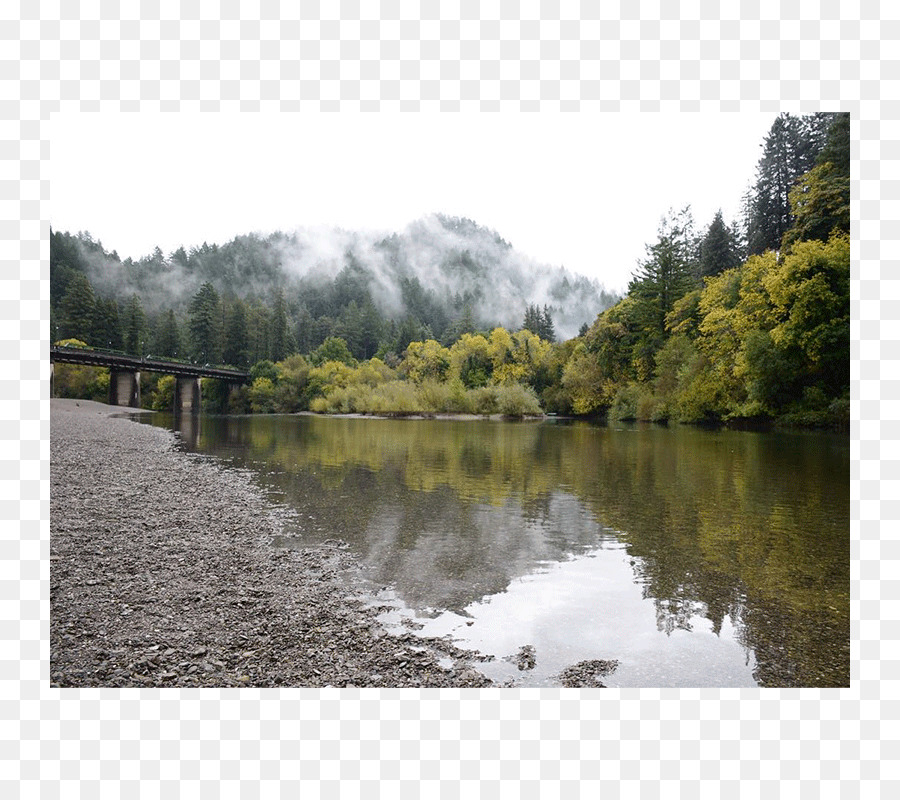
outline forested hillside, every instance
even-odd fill
[[[694,235],[689,210],[671,213],[661,223],[656,241],[646,247],[646,257],[632,279],[626,298],[601,314],[574,347],[562,381],[576,413],[607,412],[620,419],[704,421],[778,418],[800,424],[843,425],[849,421],[850,308],[850,122],[848,114],[819,114],[802,118],[785,114],[778,116],[765,140],[754,185],[745,200],[745,229],[725,227],[718,214],[701,236]]]
[[[330,337],[343,337],[356,359],[402,352],[411,341],[433,338],[450,345],[463,333],[499,326],[517,327],[529,305],[546,306],[559,336],[569,337],[618,299],[593,280],[529,260],[495,233],[468,220],[435,215],[413,222],[405,231],[384,237],[334,230],[304,230],[267,236],[245,235],[223,245],[205,243],[188,251],[182,247],[166,256],[159,250],[137,261],[109,252],[89,235],[51,232],[51,333],[54,339],[75,338],[93,345],[163,356],[179,356],[246,367],[262,359],[279,360],[295,352],[308,353]]]
[[[850,123],[848,114],[823,113],[806,116],[778,115],[765,139],[742,219],[727,221],[720,212],[698,229],[689,207],[666,213],[622,299],[610,295],[596,282],[529,261],[494,232],[465,219],[431,215],[386,238],[333,230],[239,237],[229,243],[123,260],[87,235],[51,232],[51,337],[144,354],[253,368],[253,385],[230,399],[232,411],[348,411],[390,413],[453,411],[519,413],[546,411],[660,421],[780,420],[803,425],[846,425],[849,419]],[[170,403],[171,385],[148,377],[144,397],[162,409]],[[207,393],[210,408],[226,409],[212,388]]]

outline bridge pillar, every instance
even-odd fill
[[[110,368],[109,399],[109,405],[124,406],[136,408],[140,407],[140,375],[138,371]]]
[[[51,360],[50,367],[50,397],[53,398],[55,397],[54,370],[55,364]]]
[[[175,376],[176,383],[175,388],[175,408],[174,410],[176,414],[187,413],[199,413],[201,401],[201,380],[199,377],[181,376]]]

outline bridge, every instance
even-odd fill
[[[195,364],[183,361],[134,356],[119,352],[99,349],[50,345],[51,373],[51,396],[53,396],[53,364],[57,362],[110,368],[109,405],[140,407],[140,375],[142,371],[170,374],[176,378],[174,409],[176,413],[183,412],[198,413],[200,409],[200,380],[205,377],[223,380],[236,387],[250,380],[250,373],[226,367]]]

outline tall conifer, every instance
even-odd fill
[[[221,305],[218,294],[210,282],[205,282],[191,300],[189,312],[190,319],[189,324],[192,352],[194,359],[202,363],[218,363],[221,359],[222,321]]]

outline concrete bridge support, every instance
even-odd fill
[[[136,371],[110,368],[109,401],[110,405],[124,406],[136,408],[140,407],[140,373]]]
[[[176,414],[189,413],[195,414],[200,412],[201,398],[201,379],[198,377],[188,377],[176,376],[175,395],[175,406],[174,410]]]

